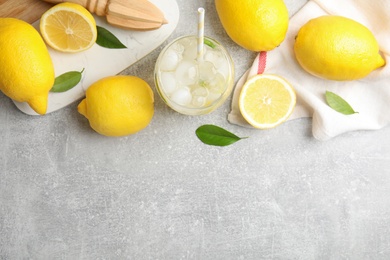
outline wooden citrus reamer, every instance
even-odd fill
[[[42,1],[58,4],[56,3],[70,2],[82,5],[92,13],[94,13],[99,16],[106,16],[107,22],[115,26],[116,26],[128,29],[143,30],[150,30],[159,28],[164,24],[168,23],[160,9],[159,9],[153,4],[147,0],[44,0]]]

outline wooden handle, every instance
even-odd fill
[[[119,27],[131,29],[146,30],[156,29],[160,27],[164,24],[168,23],[160,9],[159,9],[153,4],[147,0],[42,0],[44,1],[53,3],[70,2],[76,3],[81,5],[88,9],[90,12],[100,16],[107,16],[108,23]]]
[[[116,16],[119,18],[148,22],[158,23],[162,24],[167,23],[162,12],[149,2],[145,2],[134,0],[125,1],[121,0],[111,0],[106,11],[107,15]]]
[[[108,3],[109,0],[43,0],[43,1],[52,3],[56,4],[66,2],[70,2],[78,4],[84,7],[90,11],[92,13],[94,13],[100,16],[102,16],[106,15],[106,7]]]

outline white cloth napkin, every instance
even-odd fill
[[[271,51],[259,53],[252,66],[238,81],[234,91],[231,110],[228,116],[229,123],[250,127],[240,113],[238,106],[238,98],[242,87],[249,77],[262,73],[268,73],[280,75],[290,82],[297,92],[297,104],[289,120],[304,117],[312,117],[312,132],[314,137],[319,140],[326,140],[346,132],[357,130],[373,130],[382,128],[390,123],[390,64],[390,9],[390,5],[387,0],[377,0],[373,1],[361,0],[311,0],[290,19],[289,28],[284,42],[278,47]],[[339,15],[348,17],[364,25],[372,31],[376,38],[387,65],[372,72],[365,78],[353,81],[334,81],[321,79],[310,74],[303,70],[297,62],[293,50],[293,46],[298,30],[310,19],[326,14]],[[336,93],[347,101],[358,114],[344,115],[333,110],[326,104],[325,95],[326,90]]]

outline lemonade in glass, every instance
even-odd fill
[[[189,36],[179,37],[164,48],[158,57],[155,68],[154,75],[156,87],[159,94],[166,104],[177,112],[188,115],[200,115],[210,113],[220,106],[227,98],[231,94],[234,83],[234,65],[231,57],[224,47],[220,43],[213,39],[208,37],[204,37],[204,41],[203,54],[200,60],[197,56],[197,36]]]

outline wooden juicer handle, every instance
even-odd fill
[[[153,4],[147,0],[43,0],[43,1],[56,4],[64,2],[72,2],[83,6],[92,13],[94,13],[99,16],[106,16],[107,22],[115,26],[128,29],[141,30],[147,30],[158,29],[164,24],[168,23],[160,9],[159,9]]]

